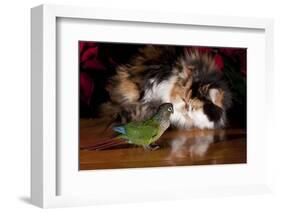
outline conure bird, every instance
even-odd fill
[[[161,136],[168,128],[170,125],[170,115],[174,112],[172,103],[165,103],[160,105],[157,112],[150,118],[146,120],[137,122],[131,122],[125,125],[113,127],[113,131],[117,132],[118,134],[117,136],[109,140],[101,142],[97,144],[85,149],[89,150],[100,150],[108,148],[114,146],[126,143],[141,146],[146,150],[154,149],[150,145],[157,141]]]

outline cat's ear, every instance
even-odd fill
[[[221,108],[223,108],[223,103],[225,92],[221,89],[215,88],[213,88],[209,90],[209,94],[210,98],[213,103],[214,104]]]

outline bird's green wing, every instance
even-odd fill
[[[159,123],[158,123],[151,119],[148,120],[143,122],[132,122],[128,124],[125,126],[126,132],[126,136],[131,143],[139,145],[144,145],[149,144],[153,142],[156,135],[158,135],[159,131]]]

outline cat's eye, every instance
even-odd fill
[[[169,106],[168,111],[172,111],[173,110],[171,106],[170,108]]]

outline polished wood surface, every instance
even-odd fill
[[[228,129],[206,130],[192,130],[180,131],[171,129],[165,132],[161,138],[157,142],[159,148],[155,150],[151,151],[144,150],[143,148],[130,145],[123,145],[115,146],[105,150],[92,150],[88,151],[84,149],[102,141],[112,138],[113,133],[110,129],[106,130],[106,122],[101,120],[80,119],[80,170],[104,169],[125,168],[155,167],[170,166],[197,165],[222,164],[246,163],[246,131],[243,129]]]

